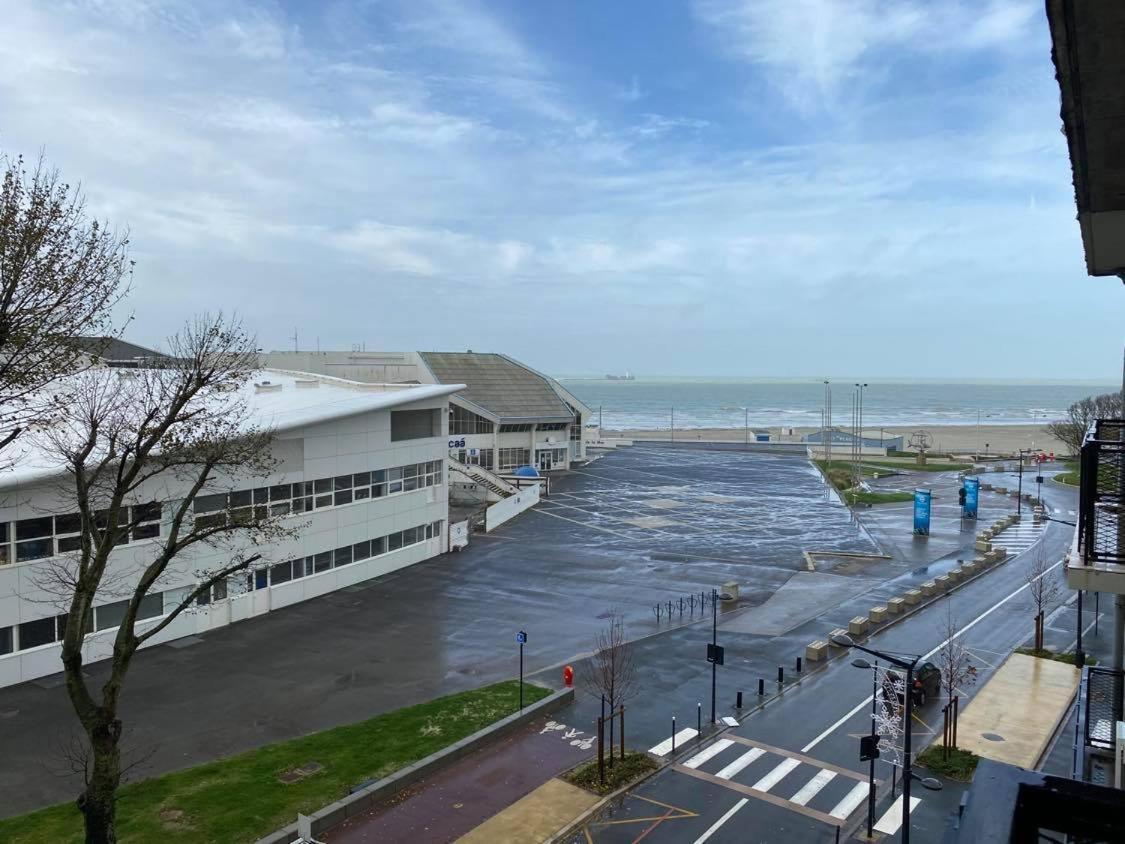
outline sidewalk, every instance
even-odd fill
[[[446,844],[469,834],[467,841],[519,841],[516,830],[526,831],[528,842],[543,840],[539,832],[559,819],[545,834],[549,834],[596,802],[597,797],[553,778],[590,756],[595,736],[556,720],[573,710],[569,707],[553,716],[540,718],[492,745],[464,758],[382,804],[324,833],[321,838],[329,844],[354,844],[358,842],[409,841],[413,844]],[[504,830],[488,838],[489,830]],[[472,831],[483,824],[480,834]]]
[[[1079,682],[1079,672],[1073,665],[1019,654],[1012,654],[974,697],[958,721],[958,746],[980,756],[1031,770],[1036,768],[1070,707]]]

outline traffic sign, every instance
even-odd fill
[[[878,748],[878,744],[881,736],[877,735],[860,736],[860,761],[867,761],[879,758],[880,752]]]
[[[724,665],[724,647],[709,643],[707,645],[707,662],[719,665]]]
[[[527,642],[527,633],[521,630],[516,635],[516,642],[521,645]]]

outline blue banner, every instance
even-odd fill
[[[916,489],[914,493],[914,533],[920,535],[929,535],[930,531],[931,499],[931,491],[927,489]]]
[[[965,502],[963,514],[965,518],[976,519],[978,514],[979,492],[980,480],[976,477],[968,477],[964,480],[965,498]]]

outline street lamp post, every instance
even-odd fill
[[[871,720],[871,736],[873,748],[875,743],[876,735],[877,704],[878,698],[878,661],[873,666],[861,658],[853,661],[852,665],[861,669],[866,668],[872,669],[873,686]],[[868,839],[873,838],[873,831],[875,804],[875,756],[873,752],[870,757],[867,832]]]
[[[1024,449],[1020,448],[1018,452],[1018,458],[1019,462],[1018,475],[1019,479],[1018,482],[1017,505],[1017,515],[1020,515],[1022,511],[1022,485],[1023,461],[1025,453],[1031,453],[1032,449]]]
[[[941,788],[940,783],[935,780],[923,780],[913,773],[911,769],[912,739],[911,722],[913,715],[912,690],[914,669],[921,657],[917,656],[907,659],[897,655],[879,651],[857,644],[848,635],[839,635],[831,638],[831,642],[841,647],[857,649],[905,670],[906,674],[904,691],[905,719],[903,754],[903,813],[901,842],[909,844],[910,824],[910,802],[911,783],[913,779],[919,779],[925,787],[933,789]]]

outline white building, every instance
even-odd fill
[[[273,457],[279,462],[275,473],[227,493],[220,484],[195,500],[197,518],[232,507],[262,505],[300,520],[301,530],[269,547],[260,547],[271,565],[233,577],[193,610],[182,615],[150,643],[168,641],[273,611],[425,560],[447,550],[447,458],[449,399],[463,384],[402,385],[366,384],[294,372],[262,371],[245,387],[256,422],[274,429]],[[53,558],[77,547],[76,517],[69,512],[59,475],[31,450],[15,466],[0,473],[0,687],[60,672],[61,605],[51,603],[42,579]],[[171,568],[141,612],[153,625],[197,583],[192,572],[217,568],[230,555],[210,550]],[[138,563],[147,562],[167,516],[157,504],[131,535],[131,541],[113,551],[106,580],[135,571]],[[98,598],[85,650],[86,662],[107,657],[125,603],[108,596]],[[176,491],[160,491],[158,499],[174,499]],[[106,377],[124,377],[108,370]]]
[[[556,380],[502,354],[471,352],[291,352],[273,351],[264,357],[269,366],[328,374],[356,380],[387,383],[464,384],[466,388],[450,398],[449,455],[465,464],[481,466],[496,473],[507,473],[528,464],[543,472],[567,468],[574,462],[587,459],[583,431],[593,412]]]

